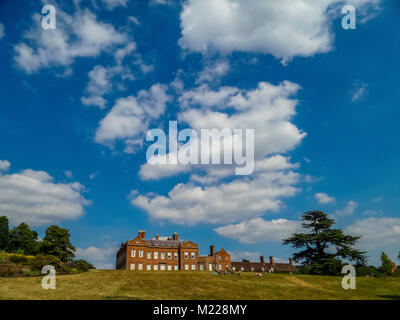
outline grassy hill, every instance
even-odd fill
[[[357,290],[342,290],[340,277],[278,274],[266,274],[262,277],[257,277],[252,273],[243,273],[239,276],[231,275],[214,275],[204,272],[160,272],[156,273],[142,272],[94,270],[86,273],[57,276],[57,290],[44,290],[41,286],[42,277],[0,278],[0,299],[176,299],[180,300],[193,299],[320,299],[400,299],[400,278],[369,278],[363,277],[357,278]]]

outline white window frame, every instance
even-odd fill
[[[178,265],[174,265],[174,271],[178,271],[179,269]]]
[[[152,270],[151,265],[152,264],[147,264],[146,269],[147,271],[151,271]]]
[[[168,260],[172,260],[172,252],[167,252],[167,256]]]
[[[161,271],[165,271],[165,264],[161,264],[160,267],[160,269]]]
[[[140,263],[138,265],[138,270],[141,271],[143,270],[143,265],[144,264]]]
[[[194,264],[192,264],[192,269],[191,267],[192,271],[196,271],[196,265]]]
[[[172,265],[167,265],[167,269],[168,271],[172,271]]]
[[[158,259],[158,251],[154,251],[154,259]]]
[[[185,264],[185,271],[189,271],[189,264]]]
[[[130,269],[131,271],[135,271],[136,269],[136,264],[135,263],[131,263],[130,265]]]
[[[143,258],[144,254],[144,250],[139,250],[139,258]]]
[[[221,270],[222,270],[222,265],[220,264],[218,264],[218,269]]]
[[[174,252],[174,260],[178,260],[178,253],[176,252]]]
[[[152,252],[151,251],[147,251],[147,259],[152,259]]]
[[[213,265],[210,263],[208,267],[209,271],[213,271]]]
[[[158,271],[158,264],[154,264],[153,269],[154,271]]]
[[[198,266],[200,267],[200,271],[204,271],[204,266],[205,265],[201,264]]]
[[[196,252],[191,252],[191,259],[195,259],[195,255],[196,257],[195,253]]]
[[[163,251],[161,251],[161,260],[164,260],[165,258],[165,252]]]
[[[136,257],[136,249],[132,249],[131,252],[131,257],[134,258]]]
[[[186,250],[184,253],[184,257],[186,260],[189,259],[189,254]]]

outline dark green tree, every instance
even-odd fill
[[[392,275],[393,271],[394,268],[393,263],[386,253],[382,251],[381,254],[381,263],[380,272],[385,275],[388,276]]]
[[[7,250],[9,242],[10,235],[9,226],[9,222],[7,217],[5,216],[1,216],[0,219],[0,250]]]
[[[38,233],[30,228],[26,223],[20,223],[18,226],[13,228],[10,233],[8,251],[12,252],[23,251],[27,255],[34,255],[38,253],[40,245],[38,241]]]
[[[319,274],[337,274],[341,272],[342,264],[340,259],[344,259],[352,261],[356,261],[357,265],[362,265],[366,264],[367,260],[365,252],[354,249],[354,246],[361,237],[355,236],[345,235],[342,230],[331,228],[335,223],[334,219],[329,218],[327,214],[321,211],[310,211],[304,213],[302,216],[303,223],[302,224],[303,228],[309,230],[309,233],[297,233],[293,234],[288,238],[283,240],[283,244],[292,246],[295,249],[304,249],[295,253],[293,257],[294,261],[301,263],[306,267],[310,269],[310,273]]]
[[[41,243],[40,252],[44,254],[56,256],[58,258],[63,262],[67,262],[71,261],[74,257],[75,248],[70,241],[70,234],[68,229],[62,228],[55,225],[52,225],[47,228],[43,239]]]

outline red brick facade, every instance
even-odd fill
[[[202,271],[214,271],[212,270],[222,271],[231,270],[231,258],[230,254],[223,249],[221,249],[217,252],[215,254],[215,249],[213,244],[211,247],[210,245],[210,255],[206,256],[199,257],[199,270]]]

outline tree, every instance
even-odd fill
[[[74,246],[71,244],[69,230],[64,228],[61,228],[55,225],[51,225],[46,229],[45,236],[42,241],[40,250],[42,254],[52,255],[57,257],[63,262],[69,262],[74,258],[75,254],[74,255],[75,250]]]
[[[358,264],[362,265],[366,264],[367,259],[364,252],[354,249],[353,247],[361,237],[345,235],[342,230],[331,228],[335,223],[334,219],[329,218],[327,214],[321,211],[308,211],[303,214],[302,218],[303,222],[302,227],[311,231],[308,233],[294,233],[288,238],[283,240],[283,244],[292,246],[295,250],[303,248],[303,250],[295,253],[293,257],[295,262],[300,262],[306,267],[310,268],[310,272],[316,274],[337,274],[341,272],[342,264],[340,258],[354,261]]]
[[[30,228],[26,223],[20,223],[18,226],[13,228],[10,233],[8,251],[13,252],[19,251],[23,251],[27,255],[34,255],[38,253],[40,245],[38,241],[38,233]]]
[[[8,218],[5,216],[1,216],[0,219],[0,250],[7,250],[9,243],[10,238],[9,223]]]
[[[388,276],[392,275],[394,267],[393,263],[386,253],[382,251],[381,254],[381,265],[380,270],[384,275]]]

